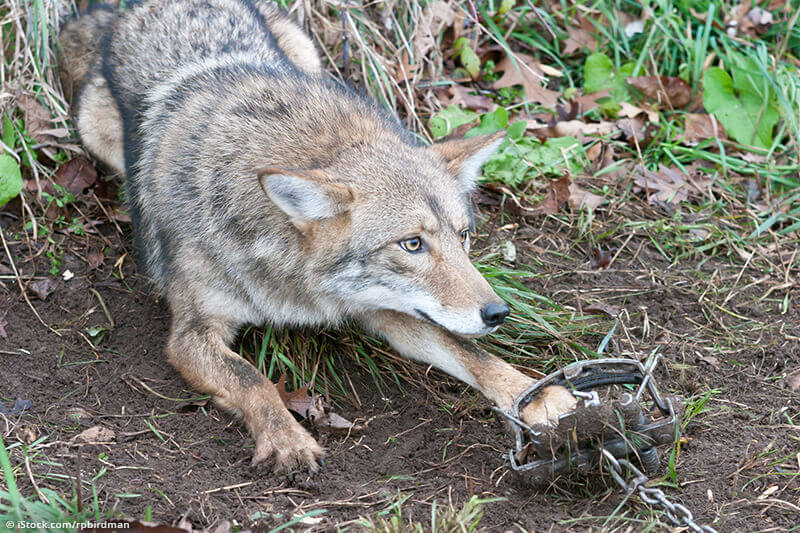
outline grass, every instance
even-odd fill
[[[767,305],[776,316],[785,316],[796,302],[792,283],[800,263],[800,123],[800,1],[772,8],[773,22],[761,28],[731,31],[730,17],[737,2],[700,0],[585,0],[447,3],[428,39],[434,2],[411,0],[391,4],[282,1],[301,18],[324,54],[329,71],[372,93],[424,141],[434,141],[437,123],[454,136],[507,128],[510,138],[485,168],[484,187],[501,204],[488,206],[478,231],[475,259],[482,273],[515,311],[507,326],[480,345],[522,367],[548,372],[567,363],[608,353],[644,358],[659,336],[671,334],[669,322],[636,308],[614,320],[584,313],[567,285],[577,276],[596,275],[588,260],[592,249],[615,247],[631,259],[624,268],[689,295],[701,310],[693,331],[669,365],[682,378],[697,366],[684,358],[694,348],[733,365],[745,350],[758,350],[761,332],[778,334],[780,329],[748,309]],[[96,196],[50,195],[43,188],[60,164],[80,154],[55,69],[58,14],[70,4],[35,0],[3,0],[0,6],[3,155],[10,157],[28,186],[4,210],[26,230],[11,237],[29,252],[49,258],[52,276],[61,276],[64,251],[85,249],[92,218],[116,223],[117,198],[104,207]],[[274,381],[283,373],[294,388],[307,383],[334,404],[360,406],[357,388],[344,368],[354,363],[367,373],[381,395],[386,388],[430,387],[418,367],[395,356],[377,340],[357,332],[287,332],[252,327],[239,336],[238,351]],[[99,517],[102,506],[95,494],[92,511],[82,510],[49,488],[23,496],[15,485],[22,446],[0,446],[6,491],[0,493],[0,510],[16,519]],[[430,523],[411,523],[403,517],[401,500],[361,525],[377,531],[473,531],[479,522],[484,501],[475,499],[433,510]],[[635,172],[658,172],[661,165],[706,184],[678,203],[673,197],[654,202],[635,182]],[[687,85],[692,105],[672,106],[642,96],[623,80],[629,76],[679,77]],[[508,55],[518,69],[539,68],[542,86],[559,95],[559,106],[546,106],[518,84],[498,89],[495,68]],[[596,207],[573,206],[521,218],[547,200],[556,177],[600,198]],[[728,136],[708,135],[693,142],[683,140],[688,122],[714,106]],[[633,286],[625,292],[580,286],[581,297],[614,305],[663,293]],[[688,404],[683,426],[708,416],[709,402],[723,392],[704,382]],[[612,125],[612,133],[555,135],[542,129],[568,118],[587,128]],[[659,517],[628,511],[614,516],[616,527],[653,528]],[[652,113],[643,136],[626,134],[631,107]],[[609,91],[592,109],[571,109],[570,101],[585,94],[589,86]],[[69,133],[42,137],[31,118],[38,108],[48,112],[51,129]],[[734,101],[755,118],[748,131],[729,110]],[[565,52],[581,32],[590,34],[592,46]],[[670,460],[668,482],[679,482],[677,447]],[[641,250],[650,250],[666,263],[661,272],[653,273],[653,256],[642,259]],[[796,425],[796,417],[784,412],[769,423]],[[483,102],[479,107],[453,97],[460,91]],[[520,219],[541,233],[533,238],[523,236]],[[584,517],[577,523],[607,524],[609,517]],[[634,20],[644,22],[640,33],[625,31]],[[113,330],[112,312],[100,300]],[[753,465],[774,460],[755,457]],[[509,260],[509,242],[517,257]],[[759,133],[773,117],[774,125]]]

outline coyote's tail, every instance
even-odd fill
[[[89,72],[98,60],[100,54],[99,48],[105,32],[119,12],[108,5],[100,5],[68,21],[63,27],[59,35],[60,48],[59,61],[59,73],[65,96],[69,102],[86,79]]]

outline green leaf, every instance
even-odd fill
[[[502,0],[499,8],[496,15],[501,15],[511,10],[516,4],[516,0]]]
[[[472,111],[461,108],[455,105],[450,105],[429,120],[429,126],[431,133],[434,138],[440,138],[450,134],[453,130],[459,126],[473,122],[477,119],[479,115]]]
[[[12,123],[9,116],[3,116],[4,120],[2,137],[2,141],[4,145],[10,149],[14,149],[16,145],[17,136]]]
[[[599,53],[595,53],[588,56],[585,62],[584,69],[584,93],[589,94],[611,88],[613,84],[614,68],[613,62],[605,54]]]
[[[508,137],[513,140],[521,139],[524,135],[527,125],[527,121],[517,121],[508,127]]]
[[[480,59],[470,46],[467,38],[461,36],[454,44],[454,50],[458,52],[460,61],[463,66],[473,79],[477,79],[480,72]]]
[[[773,130],[779,119],[779,113],[775,100],[775,94],[766,78],[758,70],[754,60],[749,58],[745,59],[740,57],[733,69],[734,78],[719,67],[708,68],[703,77],[703,103],[707,112],[716,116],[727,132],[739,143],[767,149],[771,146],[773,139]]]
[[[544,145],[532,137],[524,137],[513,144],[509,143],[497,151],[483,167],[483,174],[490,181],[499,181],[514,187],[518,186],[525,182],[529,176],[542,174],[560,176],[567,172],[577,173],[582,171],[588,162],[584,149],[578,140],[573,137],[566,137],[549,139]]]
[[[23,185],[20,168],[16,161],[10,155],[4,154],[0,156],[0,207],[1,207],[17,196],[22,189]]]
[[[628,101],[631,97],[625,80],[632,74],[636,63],[630,62],[623,65],[617,70],[610,58],[601,53],[594,53],[587,57],[584,67],[584,93],[589,94],[608,89],[611,97],[615,102]]]
[[[483,114],[479,125],[466,132],[463,138],[469,138],[481,135],[490,134],[496,132],[505,128],[508,122],[508,113],[505,108],[499,107],[494,112]]]

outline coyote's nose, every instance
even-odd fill
[[[497,326],[503,323],[504,319],[508,316],[510,311],[507,305],[503,303],[499,304],[495,303],[491,303],[486,305],[481,309],[480,314],[483,321],[487,326],[492,327]]]

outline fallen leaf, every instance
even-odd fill
[[[643,33],[645,25],[645,21],[641,19],[636,19],[624,25],[624,31],[625,35],[629,38],[639,34]]]
[[[565,42],[563,54],[568,56],[584,49],[594,52],[597,47],[597,42],[594,36],[596,29],[590,20],[578,14],[577,18],[578,26],[573,25],[567,26],[568,37]]]
[[[707,355],[699,355],[699,359],[703,362],[707,364],[708,364],[715,369],[719,369],[719,359],[713,356]]]
[[[527,100],[552,108],[556,106],[560,93],[543,87],[542,83],[546,78],[536,59],[526,54],[515,53],[516,63],[508,55],[496,65],[495,72],[503,72],[502,76],[492,84],[492,88],[497,89],[520,84],[524,87]]]
[[[590,259],[590,268],[593,270],[597,270],[605,268],[609,266],[615,252],[617,251],[616,248],[610,248],[609,250],[605,251],[598,247],[592,249],[592,256]]]
[[[800,390],[800,372],[787,376],[783,381],[786,386],[791,390],[796,392]]]
[[[25,126],[29,134],[39,143],[49,143],[53,138],[43,132],[52,129],[52,125],[50,113],[46,108],[39,103],[38,99],[31,95],[26,93],[21,93],[17,99],[17,105],[21,111],[22,109]]]
[[[604,197],[588,191],[579,185],[573,182],[569,186],[570,195],[568,201],[571,209],[579,210],[583,207],[587,207],[591,211],[593,211],[606,201]]]
[[[81,155],[74,158],[59,166],[54,175],[53,180],[56,184],[64,188],[74,195],[79,195],[86,189],[94,185],[97,180],[97,173],[90,161],[87,157]]]
[[[113,430],[97,425],[99,426],[94,426],[82,432],[73,438],[72,441],[79,440],[91,444],[107,442],[112,442],[115,438],[115,434]]]
[[[276,386],[280,397],[287,409],[296,412],[306,419],[309,415],[309,409],[312,405],[312,398],[309,393],[307,385],[292,392],[287,391],[286,386],[286,373],[281,375]]]
[[[517,258],[517,251],[516,247],[512,241],[506,241],[501,244],[501,249],[503,260],[510,263],[514,263]],[[0,327],[2,324],[0,322]]]
[[[640,116],[620,119],[617,124],[630,144],[648,145],[645,141],[647,137],[648,122]]]
[[[335,413],[327,411],[321,397],[317,396],[308,408],[308,418],[318,429],[333,432],[341,432],[343,433],[362,430],[363,426],[354,424]]]
[[[446,92],[443,91],[439,98],[445,106],[454,105],[460,106],[469,109],[480,112],[484,112],[492,110],[496,105],[488,96],[471,94],[472,90],[459,84],[453,84],[448,87]]]
[[[88,264],[91,269],[96,269],[103,265],[104,259],[104,255],[102,251],[98,250],[90,252],[87,256],[87,260]]]
[[[40,300],[44,301],[49,295],[53,290],[49,279],[44,279],[38,281],[32,282],[29,286],[33,292]]]
[[[129,214],[119,210],[120,209],[113,209],[110,214],[110,218],[118,222],[126,223],[130,223],[132,219]]]
[[[691,100],[691,86],[681,78],[672,76],[640,76],[627,78],[627,83],[637,89],[646,97],[668,106],[673,109],[679,109],[688,105]]]
[[[570,196],[570,178],[567,176],[563,176],[556,180],[550,180],[548,187],[548,192],[544,199],[534,210],[537,213],[550,215],[559,212],[563,205],[569,202]]]
[[[591,314],[604,314],[611,317],[617,317],[620,313],[620,308],[616,306],[611,305],[604,302],[596,302],[584,307],[583,308],[583,312]]]
[[[685,114],[684,132],[680,139],[685,145],[694,146],[707,139],[718,139],[723,141],[728,139],[727,135],[723,126],[713,115],[694,113]]]
[[[751,8],[751,0],[745,0],[728,11],[724,18],[724,23],[726,32],[730,37],[743,36],[754,38],[767,32],[774,22],[774,18],[771,12],[758,6]]]
[[[421,68],[421,64],[419,63],[413,65],[409,63],[409,56],[408,51],[404,49],[401,58],[401,60],[398,64],[394,76],[395,79],[398,83],[410,81]]]
[[[642,116],[646,116],[648,122],[657,123],[660,121],[660,115],[655,109],[644,108],[625,102],[619,102],[620,110],[615,114],[619,118],[636,118]]]
[[[417,22],[413,40],[414,46],[415,57],[419,59],[424,57],[432,50],[438,47],[438,37],[441,31],[444,27],[452,25],[456,18],[456,11],[450,3],[442,1],[434,1],[426,6],[422,11],[422,15]]]
[[[570,120],[556,123],[554,126],[546,127],[528,128],[530,132],[541,140],[548,138],[552,138],[572,136],[584,143],[587,135],[604,136],[608,135],[618,130],[617,126],[614,122],[603,121],[596,123],[588,123],[578,120]]]
[[[602,98],[610,98],[610,91],[608,88],[588,94],[576,95],[575,100],[578,104],[581,114],[601,106],[596,101]]]
[[[634,183],[647,193],[650,204],[665,203],[678,203],[688,198],[688,192],[686,189],[686,182],[678,172],[664,172],[662,164],[660,171],[656,172],[637,168],[634,173]]]

